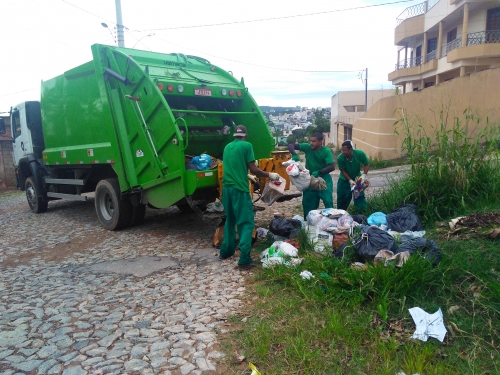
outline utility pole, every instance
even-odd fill
[[[368,68],[366,68],[365,79],[365,112],[367,112],[367,103],[368,105],[367,98],[367,90],[368,74]]]
[[[115,0],[116,13],[117,25],[117,34],[118,46],[121,47],[125,47],[124,38],[124,29],[122,19],[121,4],[121,0]]]

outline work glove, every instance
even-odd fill
[[[255,183],[259,182],[258,181],[257,177],[249,174],[247,176],[249,180],[250,180]]]
[[[297,162],[301,161],[300,160],[299,156],[295,153],[295,154],[292,155],[292,160],[296,161]]]
[[[311,173],[311,175],[317,178],[319,177],[319,171],[315,171]]]
[[[356,184],[356,182],[355,181],[351,179],[350,181],[349,179],[349,183],[352,189]]]
[[[363,182],[367,181],[367,174],[363,173],[361,177],[361,182]]]
[[[269,174],[269,179],[272,181],[278,181],[280,177],[281,176],[277,173],[271,172]]]

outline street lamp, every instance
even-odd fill
[[[103,27],[107,29],[108,29],[108,30],[110,33],[113,39],[115,45],[116,45],[116,41],[113,34],[106,23],[102,22],[101,25]]]
[[[137,41],[132,48],[133,48],[143,39],[147,37],[150,37],[155,35],[155,33],[151,33],[149,34],[144,36],[137,40]]]

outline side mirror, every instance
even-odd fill
[[[6,131],[5,122],[3,117],[0,117],[0,135],[2,135],[6,133]]]

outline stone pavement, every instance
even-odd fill
[[[92,199],[87,202],[58,201],[49,203],[48,213],[36,215],[29,211],[24,194],[19,192],[0,197],[0,374],[60,374],[69,375],[92,374],[195,374],[224,373],[224,365],[219,362],[225,357],[217,340],[217,333],[228,330],[227,317],[232,314],[242,314],[246,272],[237,271],[236,257],[220,262],[210,244],[212,236],[220,220],[217,214],[208,215],[202,222],[196,215],[183,214],[175,208],[160,210],[148,209],[144,225],[115,232],[106,231],[98,223]],[[276,210],[290,217],[301,212],[299,197],[290,201],[276,204],[256,214],[256,224],[262,226],[268,224]],[[370,173],[373,189],[383,188],[393,171],[379,172]]]

